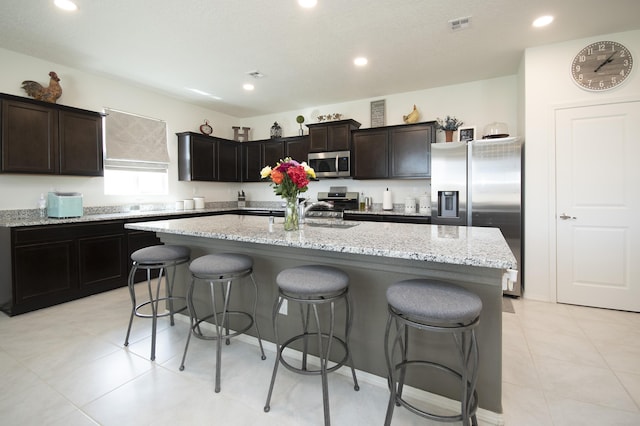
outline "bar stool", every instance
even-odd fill
[[[262,360],[266,359],[257,322],[255,320],[258,292],[258,288],[253,275],[253,259],[247,255],[231,253],[221,253],[202,256],[192,261],[189,267],[192,275],[192,279],[187,292],[187,303],[190,315],[190,328],[180,368],[183,371],[190,340],[192,334],[200,339],[217,341],[216,360],[215,392],[220,392],[221,350],[221,340],[226,339],[226,345],[230,344],[230,338],[240,335],[254,326],[258,340]],[[233,281],[248,276],[250,277],[253,284],[254,294],[252,313],[246,312],[229,310],[229,305]],[[199,315],[196,309],[193,296],[196,283],[209,283],[212,312],[205,315]],[[248,320],[243,327],[230,333],[229,316],[240,317]],[[207,335],[203,333],[201,325],[209,319],[213,319],[215,327],[215,334]],[[215,284],[220,284],[222,308],[219,313],[215,294]]]
[[[475,329],[479,323],[479,318],[482,308],[482,301],[477,295],[457,285],[429,279],[411,279],[392,284],[388,289],[386,294],[389,312],[385,334],[385,353],[389,377],[390,397],[384,425],[390,425],[395,405],[403,406],[415,414],[429,419],[447,422],[462,421],[462,425],[477,424],[476,414],[478,399],[476,389],[479,357]],[[453,415],[439,415],[418,408],[402,398],[402,393],[407,367],[417,366],[427,366],[457,377],[461,382],[461,413]],[[455,368],[435,362],[422,359],[408,359],[409,327],[426,331],[452,334],[461,366]],[[396,327],[396,336],[391,346],[389,342],[391,324],[394,319]],[[399,347],[402,360],[398,364],[393,363],[393,352]]]
[[[176,266],[188,262],[190,258],[190,249],[184,246],[172,245],[157,245],[140,249],[132,253],[131,257],[133,264],[128,279],[128,285],[132,303],[132,309],[124,346],[128,346],[131,329],[134,316],[152,319],[152,327],[151,360],[155,360],[156,341],[157,319],[161,317],[170,316],[170,325],[174,325],[174,314],[186,309],[186,305],[177,311],[174,310],[174,300],[185,300],[185,297],[177,297],[173,295]],[[137,303],[134,285],[134,276],[138,269],[146,269],[147,275],[148,299],[140,304]],[[158,313],[159,301],[167,301],[169,309],[167,313]],[[155,292],[152,288],[151,273],[155,269],[159,269]],[[166,297],[160,297],[160,289],[164,277]],[[143,312],[142,308],[147,306],[151,307],[151,314]],[[170,280],[167,274],[167,268],[172,268],[172,276]]]
[[[328,426],[330,422],[330,417],[327,374],[336,370],[346,364],[350,365],[354,383],[354,389],[358,391],[359,387],[354,369],[348,342],[352,323],[352,313],[350,309],[349,278],[347,274],[334,267],[319,265],[306,265],[283,270],[275,278],[280,291],[273,308],[273,326],[275,335],[276,351],[276,358],[264,412],[269,412],[271,398],[279,364],[294,372],[307,375],[320,375],[322,384],[324,415],[324,423]],[[290,338],[280,345],[277,319],[280,308],[285,300],[299,303],[302,322],[303,333]],[[345,300],[346,314],[344,340],[334,334],[335,312],[335,303],[339,300]],[[302,340],[302,359],[300,367],[292,365],[283,357],[283,351],[293,343]],[[320,369],[310,370],[307,365],[309,338],[317,337],[318,355],[320,362]],[[329,303],[330,312],[328,332],[322,332],[318,307]],[[344,353],[343,358],[332,367],[328,367],[329,357],[333,343],[337,343]],[[309,332],[309,327],[311,308],[315,319],[316,331]]]

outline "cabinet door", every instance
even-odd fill
[[[240,144],[233,141],[219,139],[217,140],[218,150],[218,160],[219,180],[226,182],[239,182],[240,180],[239,174],[240,156]]]
[[[260,172],[265,165],[262,161],[262,146],[260,143],[250,142],[244,142],[241,144],[242,154],[242,182],[256,182],[260,181]]]
[[[302,137],[287,139],[285,142],[285,156],[290,157],[295,160],[299,162],[308,161],[309,145],[309,137],[303,136]]]
[[[430,177],[430,149],[433,138],[432,126],[428,125],[418,125],[414,126],[400,127],[390,129],[390,178],[419,178]]]
[[[70,175],[103,176],[102,145],[102,117],[96,114],[86,114],[61,110],[59,114],[60,174]]]
[[[389,175],[388,171],[389,143],[389,133],[387,129],[381,130],[365,130],[353,133],[352,148],[353,156],[352,161],[353,167],[352,176],[356,179],[366,179],[387,178]]]
[[[309,137],[310,141],[309,152],[318,152],[327,151],[328,130],[326,126],[316,126],[312,127],[309,127]]]
[[[262,144],[262,148],[263,160],[264,164],[272,167],[281,160],[285,158],[284,151],[284,144],[278,140],[273,142],[266,142]]]
[[[59,171],[57,158],[58,144],[58,113],[55,109],[44,106],[29,103],[10,100],[2,100],[2,149],[1,154],[2,158],[1,171],[6,172],[35,173],[44,173],[53,174]]]
[[[351,127],[348,123],[344,123],[344,124],[328,126],[327,129],[328,133],[327,138],[327,147],[328,151],[333,151],[348,150],[352,147],[350,145],[351,139]]]
[[[206,136],[188,132],[178,134],[178,158],[179,180],[186,181],[213,181],[217,180],[216,139]]]
[[[112,235],[107,235],[81,238],[78,240],[79,266],[79,286],[81,290],[88,290],[89,294],[121,286],[125,284],[127,279],[126,252],[126,247],[124,229],[120,233]]]
[[[30,244],[16,247],[13,252],[14,274],[14,304],[28,306],[30,310],[52,305],[69,299],[77,287],[77,263],[75,253],[76,246],[72,239],[51,242]]]

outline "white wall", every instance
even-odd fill
[[[167,121],[169,149],[171,160],[169,171],[169,195],[150,197],[120,197],[104,195],[103,177],[47,176],[12,174],[0,174],[0,209],[35,209],[40,193],[52,190],[83,192],[84,206],[118,205],[134,202],[163,202],[192,197],[195,192],[206,197],[207,201],[228,200],[236,190],[228,185],[214,183],[208,184],[177,181],[177,139],[174,133],[185,131],[199,131],[199,126],[207,118],[214,126],[214,135],[232,139],[233,133],[231,127],[240,123],[233,117],[203,109],[145,89],[101,76],[87,73],[58,64],[6,50],[0,48],[0,63],[2,67],[2,77],[0,81],[0,92],[20,96],[26,96],[20,85],[23,80],[34,80],[48,85],[48,72],[55,71],[60,75],[63,94],[58,103],[88,110],[101,111],[107,107]]]
[[[526,219],[525,234],[525,282],[527,298],[556,302],[555,253],[556,225],[555,196],[555,132],[554,111],[560,107],[590,105],[640,99],[640,30],[621,33],[611,34],[529,49],[525,53],[525,146],[526,151],[525,192],[526,196],[525,215]],[[570,64],[577,52],[588,44],[600,40],[614,40],[627,46],[635,59],[635,69],[630,77],[618,88],[602,93],[587,92],[572,82],[570,75]],[[593,178],[598,179],[598,171],[594,169]]]

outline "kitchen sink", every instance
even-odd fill
[[[338,222],[336,221],[315,221],[311,222],[307,220],[304,225],[306,226],[315,227],[331,228],[340,229],[346,229],[354,227],[360,224],[359,222],[343,221]]]

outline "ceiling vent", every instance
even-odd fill
[[[471,25],[471,16],[467,16],[469,17],[462,17],[458,18],[448,21],[449,24],[452,31],[457,31],[469,28]]]
[[[248,75],[256,79],[259,79],[264,77],[264,74],[263,74],[256,70],[257,71],[253,71],[247,72],[247,76]]]

